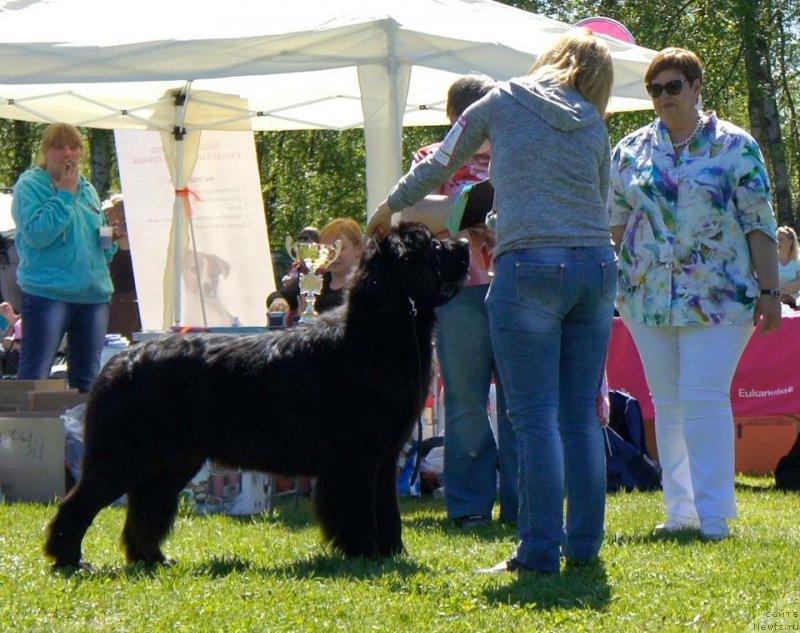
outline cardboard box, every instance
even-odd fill
[[[88,397],[88,393],[82,393],[75,389],[47,391],[42,390],[29,392],[29,407],[31,411],[46,411],[50,412],[54,411],[63,412],[87,401]]]
[[[57,414],[23,413],[0,417],[0,487],[7,501],[35,501],[47,503],[65,494],[65,434],[63,422]]]
[[[0,396],[7,393],[38,391],[44,391],[63,390],[67,389],[67,384],[65,378],[51,378],[53,379],[31,380],[19,380],[15,379],[5,380],[0,380]]]
[[[750,418],[736,418],[734,422],[735,426],[735,449],[736,471],[740,473],[755,474],[767,474],[772,473],[779,459],[788,453],[795,441],[798,431],[798,426],[795,418],[787,416],[765,416]]]
[[[60,379],[28,380],[0,380],[0,410],[11,411],[29,411],[30,403],[29,393],[33,392],[56,391],[62,391],[67,389],[66,379]]]
[[[207,514],[220,513],[230,515],[249,515],[265,512],[268,508],[268,500],[267,493],[268,475],[258,472],[223,468],[208,460],[183,492],[184,496],[198,514]]]

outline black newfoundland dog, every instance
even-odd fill
[[[122,539],[129,562],[153,565],[166,562],[160,547],[172,528],[181,490],[208,458],[228,466],[286,475],[315,477],[314,510],[325,539],[345,555],[355,557],[386,557],[402,552],[401,525],[396,492],[396,459],[424,405],[430,378],[434,308],[452,298],[463,283],[470,255],[466,243],[437,239],[420,225],[403,225],[380,241],[370,241],[357,271],[345,306],[320,317],[313,325],[259,335],[173,335],[128,349],[109,360],[92,387],[85,418],[85,454],[80,481],[61,503],[48,531],[45,551],[58,567],[81,566],[81,541],[97,513],[126,492],[129,500]]]

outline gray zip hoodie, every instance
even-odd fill
[[[416,203],[448,178],[476,152],[486,138],[491,141],[490,177],[495,190],[495,205],[497,209],[497,244],[493,256],[498,257],[506,251],[540,247],[592,247],[610,245],[609,223],[606,202],[609,184],[610,146],[606,127],[596,108],[575,90],[551,82],[522,77],[498,84],[491,92],[468,108],[448,133],[438,150],[413,167],[389,193],[388,202],[391,209],[400,210]]]

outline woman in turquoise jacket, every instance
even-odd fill
[[[108,319],[109,304],[113,288],[107,265],[118,247],[111,241],[102,245],[99,228],[107,224],[96,189],[77,171],[84,150],[80,133],[74,126],[60,123],[48,126],[43,135],[40,154],[36,166],[22,174],[14,188],[12,213],[16,226],[16,243],[20,259],[17,275],[22,294],[21,313],[25,328],[18,373],[18,379],[41,379],[49,376],[54,357],[65,334],[67,338],[67,373],[70,387],[87,392],[98,372]]]

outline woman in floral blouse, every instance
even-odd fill
[[[670,47],[656,54],[644,78],[658,119],[621,140],[612,153],[610,208],[612,237],[619,253],[618,309],[637,345],[655,406],[658,454],[662,469],[667,521],[656,527],[657,533],[699,528],[706,539],[722,539],[730,535],[727,519],[736,517],[734,486],[734,430],[729,388],[740,357],[757,323],[765,334],[780,326],[780,295],[775,239],[776,228],[767,175],[758,145],[747,132],[698,109],[703,78],[702,61],[691,51]]]

